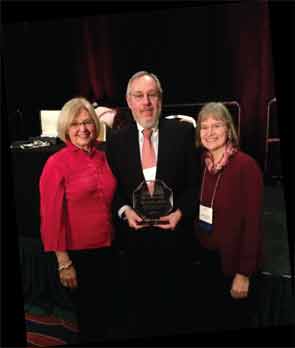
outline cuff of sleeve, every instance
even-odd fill
[[[122,219],[126,220],[125,212],[127,208],[131,208],[130,207],[129,205],[125,205],[121,207],[118,211],[118,216]]]

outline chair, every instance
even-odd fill
[[[54,138],[57,137],[57,122],[60,111],[61,110],[42,110],[40,111],[41,131],[41,137],[50,137]]]
[[[194,117],[186,115],[172,115],[164,117],[167,119],[179,119],[181,121],[185,121],[191,123],[195,129],[197,126],[196,121]]]
[[[96,114],[99,119],[101,127],[100,132],[98,139],[99,140],[103,142],[105,142],[107,137],[107,127],[112,128],[113,123],[116,115],[116,111],[117,110],[102,106],[99,106],[95,108],[95,110]]]
[[[268,102],[267,111],[266,141],[265,142],[265,156],[264,171],[266,175],[272,179],[282,179],[282,174],[280,150],[280,139],[278,126],[277,111],[277,101],[275,97]]]
[[[192,117],[197,121],[198,114],[200,110],[207,102],[197,102],[199,103],[181,104],[171,104],[163,105],[162,112],[165,117],[171,115],[175,116],[176,115],[184,115]],[[240,119],[241,111],[240,104],[236,101],[219,101],[227,107],[231,114],[239,137],[240,137]]]

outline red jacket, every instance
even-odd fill
[[[229,159],[228,164],[222,169],[222,173],[213,204],[213,232],[209,235],[198,227],[197,234],[201,246],[210,249],[217,249],[220,253],[224,275],[233,275],[237,273],[243,274],[248,276],[257,270],[261,262],[262,254],[262,243],[263,239],[262,224],[263,184],[263,180],[262,173],[255,160],[245,153],[239,151]],[[219,173],[215,174],[210,174],[207,169],[206,173],[201,204],[209,206],[211,201],[214,188]]]

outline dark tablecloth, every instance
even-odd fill
[[[15,205],[15,210],[17,226],[17,232],[19,236],[24,236],[40,238],[39,194],[39,180],[43,167],[49,156],[56,152],[64,146],[63,144],[56,144],[48,147],[22,150],[20,149],[11,149],[11,156],[13,192],[13,197]]]

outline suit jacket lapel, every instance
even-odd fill
[[[130,170],[131,172],[127,174],[132,176],[134,181],[137,182],[141,182],[145,179],[144,178],[142,170],[141,159],[139,150],[138,131],[136,124],[137,123],[135,123],[131,125],[130,130],[128,136],[128,140],[126,139],[129,143],[128,147],[126,148],[130,149],[130,153],[128,155],[128,160],[130,163]]]
[[[159,124],[159,134],[158,153],[157,165],[156,178],[162,177],[161,176],[163,161],[163,159],[165,155],[167,147],[169,147],[169,141],[170,141],[169,137],[166,136],[167,132],[166,131],[165,123],[160,121]]]

